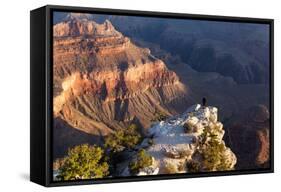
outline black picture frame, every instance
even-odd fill
[[[91,184],[125,182],[170,179],[204,177],[248,174],[267,173],[274,173],[274,19],[268,19],[221,16],[187,14],[179,13],[157,12],[130,10],[104,9],[97,8],[81,7],[60,6],[54,5],[46,5],[46,6],[30,11],[30,74],[30,125],[30,180],[41,185],[50,187],[57,186]],[[143,177],[139,176],[116,178],[109,178],[90,180],[81,180],[57,182],[52,181],[52,108],[53,104],[52,97],[52,36],[52,15],[53,11],[61,11],[85,13],[95,13],[120,15],[153,17],[174,18],[200,20],[251,23],[269,24],[270,28],[270,118],[270,168],[266,169],[261,169],[214,172],[198,173],[145,176]]]

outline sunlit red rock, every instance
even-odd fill
[[[124,36],[114,28],[110,22],[106,21],[102,24],[98,24],[93,21],[85,19],[78,19],[75,17],[68,21],[56,24],[54,27],[54,52],[53,56],[54,60],[54,106],[53,110],[55,116],[64,120],[72,127],[93,135],[106,135],[113,130],[123,128],[134,121],[138,121],[143,128],[149,127],[152,119],[156,113],[160,111],[168,115],[184,110],[184,106],[181,106],[181,102],[184,101],[187,93],[186,87],[181,83],[179,78],[173,71],[169,70],[163,61],[155,57],[151,54],[149,49],[136,46],[129,38]]]

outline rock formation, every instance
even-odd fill
[[[83,143],[102,143],[103,137],[118,129],[126,128],[130,123],[137,123],[145,134],[158,113],[170,116],[183,113],[186,107],[200,101],[204,95],[212,104],[220,109],[220,119],[224,124],[226,133],[224,140],[237,157],[236,169],[243,169],[268,167],[270,158],[270,115],[266,107],[258,106],[259,103],[269,107],[268,67],[267,44],[262,42],[255,43],[243,40],[236,43],[233,50],[233,44],[221,39],[214,41],[210,34],[218,34],[217,27],[212,27],[213,33],[209,33],[209,27],[202,30],[206,32],[203,39],[196,29],[203,26],[174,23],[164,23],[143,18],[108,17],[100,18],[95,14],[70,13],[62,20],[57,20],[54,25],[53,32],[54,64],[53,69],[54,77],[53,81],[54,105],[54,158],[63,156],[69,147]],[[191,117],[184,127],[184,131],[189,134],[200,135],[203,131],[202,127],[192,126],[197,124],[198,118]],[[169,156],[178,158],[180,153],[172,148],[165,148],[165,153]],[[245,35],[251,38],[260,30],[253,30]],[[235,36],[227,35],[227,39],[231,38],[232,43],[238,41]],[[231,35],[233,30],[223,28],[223,32],[228,31]],[[253,105],[257,106],[248,111],[247,109]]]
[[[245,113],[240,114],[245,117],[241,120],[233,119],[228,124],[228,142],[232,149],[238,157],[237,169],[246,169],[253,168],[251,169],[262,168],[268,168],[270,159],[270,134],[269,129],[270,125],[269,112],[266,106],[262,105],[257,105],[249,108]],[[239,139],[239,142],[236,141]]]
[[[53,109],[55,118],[59,118],[68,123],[69,125],[86,133],[94,135],[106,135],[117,129],[123,128],[136,120],[144,129],[150,126],[151,121],[155,115],[159,112],[169,115],[174,114],[183,109],[182,104],[187,96],[187,92],[186,88],[180,81],[176,74],[168,69],[163,61],[155,57],[151,54],[149,49],[136,46],[131,40],[120,33],[114,27],[108,20],[101,24],[88,20],[85,18],[69,17],[69,20],[56,24],[53,29],[54,36],[54,40],[53,44],[54,48],[54,66],[53,70],[54,76],[54,104]]]
[[[226,147],[223,138],[224,132],[222,123],[218,121],[217,112],[218,112],[217,108],[208,106],[209,107],[203,107],[198,104],[189,108],[186,112],[181,115],[175,116],[155,124],[148,130],[149,134],[149,138],[145,139],[140,146],[140,148],[144,148],[153,158],[153,162],[150,167],[140,170],[139,175],[159,174],[176,173],[180,173],[191,172],[185,168],[188,162],[193,161],[198,162],[200,168],[197,172],[224,170],[231,170],[235,167],[237,160],[235,155],[230,148]],[[209,143],[214,139],[216,140],[218,145],[222,146],[221,151],[217,152],[220,153],[220,161],[224,160],[224,165],[223,169],[219,164],[223,162],[217,161],[213,163],[217,163],[210,171],[203,162],[208,161],[202,152],[203,148],[209,147]],[[193,131],[187,132],[184,126],[188,126]],[[126,168],[122,175],[129,174]],[[153,140],[152,144],[148,144],[149,139]]]

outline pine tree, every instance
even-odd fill
[[[123,151],[125,149],[131,149],[135,147],[139,142],[141,138],[141,136],[139,133],[135,124],[133,124],[128,127],[129,128],[123,129],[117,130],[117,131],[110,135],[105,138],[105,148],[114,153]]]
[[[141,169],[149,166],[152,165],[152,157],[143,149],[141,149],[137,154],[136,160],[135,158],[129,165],[130,169],[130,170],[133,174],[137,173]]]
[[[59,169],[59,174],[57,177],[62,180],[88,179],[97,178],[102,178],[108,175],[109,174],[108,169],[109,167],[106,161],[104,161],[104,152],[102,148],[97,146],[91,146],[87,144],[82,144],[84,145],[79,145],[74,147],[74,148],[69,149],[67,157],[65,157],[64,162],[64,163]]]

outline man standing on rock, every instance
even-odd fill
[[[202,107],[205,108],[207,103],[207,101],[205,97],[203,97],[202,100]]]

